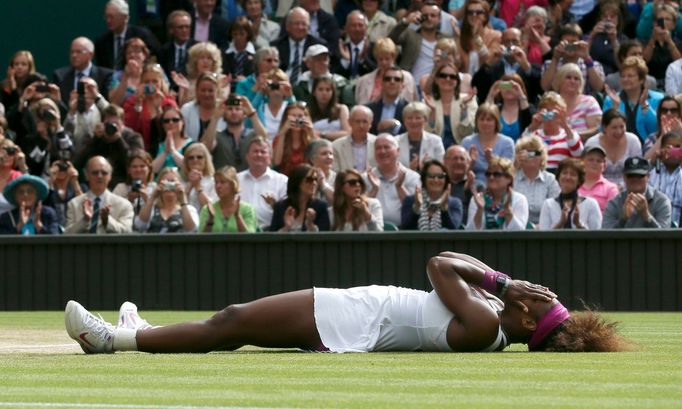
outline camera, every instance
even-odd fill
[[[558,115],[556,111],[545,111],[542,115],[542,117],[543,121],[547,121],[555,119]]]
[[[156,93],[156,87],[152,84],[145,84],[144,87],[144,94],[147,95],[152,95]]]
[[[424,14],[421,14],[420,19],[419,18],[420,23],[423,23],[428,20],[428,16]]]
[[[542,154],[541,153],[540,151],[526,151],[527,158],[529,159],[533,158],[538,157]]]
[[[511,81],[503,81],[499,83],[499,88],[503,90],[509,90],[513,89],[513,85]]]
[[[230,95],[226,101],[226,105],[231,106],[240,106],[241,104],[241,100],[238,98],[232,95]]]
[[[49,122],[54,120],[57,118],[56,117],[53,113],[53,112],[48,109],[43,108],[36,111],[36,115],[38,119]]]
[[[306,122],[304,118],[299,118],[301,117],[297,118],[296,118],[294,122],[297,126],[303,126],[305,123]]]
[[[163,181],[162,184],[162,188],[163,186],[164,190],[173,191],[175,190],[177,185],[175,181]]]
[[[138,179],[134,180],[133,180],[131,184],[131,191],[134,192],[139,192],[141,189],[142,185],[142,181]]]
[[[110,137],[115,135],[118,131],[118,125],[115,123],[111,122],[107,122],[104,126],[104,131],[106,135]]]
[[[603,27],[605,31],[608,31],[614,28],[614,27],[613,23],[606,21],[608,22],[604,22]]]
[[[44,82],[39,84],[35,87],[36,92],[43,93],[48,93],[50,92],[50,88],[48,84]]]
[[[69,167],[68,163],[61,161],[57,163],[57,167],[60,172],[66,172],[69,168]]]
[[[564,48],[565,51],[567,52],[571,52],[575,51],[577,47],[577,43],[575,42],[570,42],[572,43],[567,43]]]
[[[269,90],[279,90],[280,88],[280,83],[278,82],[272,82],[268,83]]]

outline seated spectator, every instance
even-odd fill
[[[401,224],[401,215],[400,211],[402,204],[406,197],[415,193],[417,188],[420,184],[420,178],[418,173],[402,165],[399,160],[400,150],[396,140],[391,134],[381,134],[376,137],[374,145],[374,155],[377,167],[369,168],[365,175],[366,185],[370,187],[368,191],[368,197],[377,198],[381,204],[385,226],[387,222],[397,226]]]
[[[374,134],[386,132],[395,135],[405,132],[405,125],[399,120],[403,118],[403,111],[409,102],[400,95],[403,89],[403,82],[402,71],[396,66],[385,71],[384,75],[382,79],[383,83],[381,90],[381,95],[378,100],[368,103],[367,106],[372,112],[373,116],[372,125],[370,131]]]
[[[467,213],[469,204],[471,197],[471,187],[475,180],[474,172],[470,170],[471,158],[467,150],[459,145],[454,145],[446,150],[444,157],[444,164],[447,170],[449,183],[451,188],[450,195],[461,200],[463,207],[463,213],[462,222],[464,223],[467,219]]]
[[[680,166],[682,159],[682,132],[678,131],[673,131],[665,134],[661,137],[660,150],[657,156],[658,158],[655,163],[655,171],[650,173],[649,181],[649,185],[653,187],[667,196],[671,203],[672,213],[672,219],[679,227],[680,217],[682,214],[682,170]]]
[[[277,39],[280,33],[280,25],[275,22],[268,19],[268,15],[265,11],[265,0],[241,0],[240,3],[252,25],[255,36],[254,44],[256,49],[262,49],[269,46],[269,44]]]
[[[623,61],[629,57],[637,57],[642,58],[643,52],[643,45],[637,40],[632,40],[628,39],[620,43],[617,55],[618,67],[622,68]],[[606,86],[612,90],[617,93],[620,93],[621,89],[621,80],[620,82],[621,75],[620,71],[616,71],[606,76],[605,85]],[[648,89],[657,89],[656,79],[652,76],[647,74],[645,84]]]
[[[355,103],[364,105],[381,99],[384,79],[387,70],[392,69],[396,64],[396,59],[398,55],[398,50],[394,42],[389,38],[381,38],[375,42],[373,57],[377,62],[377,69],[360,77],[356,82],[355,89]],[[419,100],[415,80],[411,73],[405,69],[401,68],[403,86],[400,96],[408,101],[412,101]]]
[[[200,209],[204,206],[217,200],[213,177],[215,170],[213,164],[211,155],[206,146],[200,143],[193,143],[186,148],[185,153],[180,170],[180,173],[185,183],[184,191],[186,192],[189,204],[195,207],[195,209]]]
[[[620,2],[613,0],[599,1],[599,20],[590,33],[588,37],[589,54],[595,60],[600,62],[607,76],[618,71],[619,67],[618,57],[619,47],[627,38],[623,31],[625,27],[625,22],[620,9]]]
[[[626,127],[626,117],[620,112],[611,107],[605,114],[602,120],[602,127],[603,131],[587,140],[585,146],[591,146],[598,145],[602,147],[606,153],[606,168],[604,172],[604,177],[621,188],[623,185],[622,172],[624,163],[627,157],[640,156],[642,153],[641,144],[636,135],[625,131]]]
[[[184,104],[181,108],[182,115],[185,126],[185,134],[195,142],[202,141],[205,133],[214,114],[219,110],[219,106],[218,102],[220,101],[219,90],[220,86],[218,76],[210,72],[199,74],[199,76],[196,80],[196,88],[195,99]],[[226,126],[225,120],[217,120],[216,129],[219,132],[224,130]]]
[[[171,78],[173,71],[187,77],[188,50],[197,42],[191,36],[191,30],[192,19],[190,14],[184,10],[173,10],[167,17],[166,22],[166,26],[168,30],[168,41],[161,47],[158,58],[158,62],[166,73],[171,73]],[[172,88],[177,92],[177,85],[172,81]]]
[[[4,105],[7,112],[13,107],[19,103],[20,96],[22,95],[27,84],[27,79],[36,72],[35,62],[32,53],[28,49],[15,52],[9,63],[6,76],[0,85],[0,102]]]
[[[254,56],[254,60],[255,72],[237,83],[235,88],[234,93],[247,97],[252,103],[255,103],[255,99],[258,94],[265,94],[268,88],[270,81],[269,77],[272,71],[279,67],[279,54],[277,48],[273,47],[266,47],[258,49]],[[251,1],[258,1],[256,0],[248,0]]]
[[[366,187],[365,182],[360,173],[354,169],[347,169],[338,173],[334,185],[332,206],[330,208],[331,231],[383,231],[383,214],[381,204],[377,199],[366,196]]]
[[[40,178],[30,175],[23,175],[14,179],[5,186],[2,192],[6,200],[15,208],[0,215],[0,234],[34,235],[55,234],[60,234],[60,228],[55,210],[41,203],[47,197],[49,189],[46,183]]]
[[[675,3],[675,6],[663,3],[655,7],[655,11],[656,23],[653,28],[651,38],[647,43],[643,51],[643,58],[646,62],[652,76],[657,79],[657,89],[665,89],[665,81],[666,68],[672,63],[682,57],[682,44],[679,36],[673,37],[672,33],[679,19],[679,5]]]
[[[229,93],[229,79],[223,74],[221,50],[214,44],[207,42],[199,42],[189,49],[187,68],[188,75],[186,77],[180,73],[175,72],[171,73],[173,81],[179,87],[178,102],[181,106],[195,99],[197,91],[197,80],[203,74],[216,74],[219,86],[218,98],[225,98]]]
[[[78,37],[72,41],[70,48],[70,65],[58,69],[53,72],[53,81],[60,89],[61,100],[64,104],[68,104],[71,91],[75,89],[78,82],[85,77],[89,77],[96,81],[99,89],[105,91],[109,89],[109,85],[112,79],[113,71],[98,61],[99,65],[95,65],[91,62],[95,51],[94,43],[86,37]]]
[[[71,91],[68,108],[68,113],[63,123],[65,131],[71,136],[74,144],[74,153],[80,154],[85,146],[91,141],[97,127],[102,121],[102,112],[108,108],[110,104],[98,91],[96,82],[92,79],[88,77],[84,77],[78,87],[82,92],[75,90]]]
[[[211,43],[216,45],[218,49],[225,49],[227,46],[227,38],[226,34],[229,28],[228,16],[220,16],[220,9],[216,9],[217,1],[207,0],[193,0],[194,6],[192,29],[192,36],[197,42]]]
[[[601,228],[602,220],[602,213],[596,200],[589,197],[580,196],[578,190],[584,181],[585,175],[581,161],[573,158],[567,158],[560,163],[557,171],[560,189],[559,197],[549,198],[545,200],[541,210],[538,228],[542,230],[557,229],[586,229],[593,230]]]
[[[462,147],[468,151],[472,159],[472,163],[471,168],[474,172],[477,180],[483,183],[486,181],[485,173],[488,167],[488,162],[491,157],[496,156],[513,159],[514,155],[514,141],[509,137],[499,133],[501,127],[500,120],[499,110],[496,105],[490,104],[483,104],[478,109],[476,113],[475,120],[476,128],[478,132],[464,138],[461,143]]]
[[[152,166],[152,158],[146,151],[139,149],[135,149],[129,153],[126,165],[127,173],[125,181],[117,184],[114,189],[113,193],[130,201],[133,206],[135,215],[138,215],[140,211],[156,188],[156,183],[154,180],[154,174]]]
[[[50,175],[49,184],[50,189],[47,198],[42,202],[56,211],[57,215],[57,220],[60,226],[66,226],[67,222],[67,205],[70,200],[77,196],[81,195],[86,188],[79,183],[79,172],[70,161],[61,160],[57,160],[52,163],[49,171]]]
[[[404,165],[415,171],[419,171],[426,160],[431,159],[442,161],[444,154],[444,149],[442,140],[439,136],[425,131],[429,113],[429,109],[427,105],[421,102],[411,102],[403,109],[403,121],[405,124],[406,132],[396,136],[400,151],[399,161]]]
[[[271,169],[271,148],[266,139],[260,136],[256,136],[246,142],[246,160],[248,169],[238,173],[238,177],[241,189],[240,198],[255,207],[259,227],[264,230],[270,227],[274,203],[285,198],[288,177]]]
[[[334,185],[337,173],[333,170],[334,156],[332,143],[328,140],[324,139],[318,139],[311,142],[308,146],[305,153],[305,157],[308,163],[314,167],[317,172],[318,178],[318,190],[315,197],[328,203],[333,203]]]
[[[373,54],[374,42],[368,38],[368,21],[366,16],[359,10],[352,10],[347,17],[345,27],[346,40],[342,39],[338,51],[340,57],[334,71],[347,78],[351,81],[376,69],[376,62],[373,58]]]
[[[602,229],[629,228],[669,228],[671,224],[671,205],[667,195],[648,185],[650,168],[649,161],[641,157],[631,157],[626,160],[623,171],[625,183],[625,189],[614,198],[608,202],[603,214]]]
[[[304,231],[313,232],[330,230],[329,216],[326,202],[314,198],[317,188],[318,179],[314,168],[303,163],[293,168],[287,183],[287,198],[274,203],[272,220],[270,231],[290,232]]]
[[[445,150],[453,144],[459,144],[466,135],[470,135],[474,128],[476,111],[478,106],[473,90],[465,95],[460,94],[461,79],[454,64],[448,62],[434,68],[432,75],[434,79],[431,93],[432,97],[425,96],[424,101],[430,108],[431,112],[426,130],[437,135],[441,136]]]
[[[682,105],[679,100],[666,94],[661,101],[657,110],[657,131],[653,133],[649,134],[643,146],[644,157],[648,160],[653,162],[657,159],[657,155],[661,150],[660,140],[663,134],[673,131],[682,131]]]
[[[434,47],[434,66],[438,66],[447,62],[451,63],[457,66],[460,60],[458,43],[453,38],[445,37],[441,37],[436,43]],[[431,72],[429,72],[418,79],[419,88],[422,94],[431,96],[432,84],[435,78],[432,77]],[[471,90],[472,84],[472,75],[465,72],[459,72],[460,79],[461,81],[460,92],[467,93]],[[480,93],[480,87],[478,91]]]
[[[607,180],[602,174],[606,168],[606,151],[599,145],[587,146],[583,152],[582,158],[585,171],[585,180],[579,189],[579,195],[586,197],[590,197],[596,200],[600,209],[603,213],[607,203],[619,193],[619,189],[617,185]]]
[[[551,91],[545,94],[540,100],[538,106],[538,112],[533,115],[532,121],[528,128],[524,131],[524,136],[532,135],[537,136],[548,145],[548,149],[547,170],[554,173],[562,160],[569,157],[579,158],[583,149],[583,145],[579,135],[570,127],[567,121],[566,104],[559,94]]]
[[[138,87],[135,95],[129,97],[123,104],[125,125],[143,136],[145,150],[154,155],[158,150],[159,143],[166,138],[167,134],[158,120],[161,116],[163,109],[168,106],[177,106],[174,99],[169,92],[169,86],[164,72],[159,64],[148,64],[143,69],[141,83]]]
[[[560,187],[556,180],[555,175],[545,170],[547,159],[547,146],[538,136],[527,136],[518,140],[515,146],[516,160],[516,172],[513,185],[516,192],[524,195],[527,199],[529,212],[529,221],[535,228],[539,222],[541,209],[546,199],[558,197],[560,191]]]
[[[360,8],[368,21],[367,36],[370,42],[374,43],[383,38],[387,38],[392,29],[396,26],[397,22],[394,18],[387,15],[380,9],[380,0],[361,0],[359,4]]]
[[[17,155],[20,151],[19,147],[14,144],[10,139],[3,139],[0,143],[0,193],[6,186],[10,182],[23,174],[15,169],[15,164]],[[3,201],[0,194],[0,214],[7,210],[2,204]]]
[[[523,14],[522,39],[522,47],[528,59],[529,63],[540,66],[549,56],[552,50],[550,43],[550,37],[545,34],[547,30],[547,25],[549,18],[546,10],[538,5],[534,5],[527,8]],[[508,19],[507,22],[508,26],[518,26],[515,24],[510,24]],[[501,7],[503,9],[504,3]]]
[[[301,164],[305,163],[304,156],[305,149],[310,142],[315,139],[310,116],[307,106],[304,102],[296,102],[288,105],[284,112],[278,133],[273,142],[273,164],[282,173],[289,176],[295,167]]]
[[[323,76],[331,78],[335,84],[339,94],[339,100],[344,103],[350,106],[354,105],[354,98],[347,78],[330,71],[330,53],[328,48],[320,44],[316,44],[309,47],[305,54],[304,62],[307,70],[300,75],[298,83],[293,84],[293,93],[297,100],[312,103],[313,83],[315,79]]]
[[[457,198],[450,195],[451,189],[446,166],[437,159],[428,159],[421,170],[421,184],[424,190],[417,187],[414,195],[407,196],[402,204],[401,217],[401,230],[435,231],[447,230],[455,230],[460,228],[463,220],[462,216],[463,212],[462,202]]]
[[[607,89],[607,95],[602,108],[604,112],[613,107],[625,114],[626,118],[627,131],[637,135],[643,141],[648,135],[657,131],[656,110],[663,97],[662,93],[647,89],[644,84],[648,71],[645,61],[638,57],[628,57],[621,65],[620,77],[622,90],[619,94]]]
[[[469,204],[468,215],[469,219],[466,224],[466,230],[526,230],[528,219],[528,203],[525,196],[512,190],[512,186],[514,178],[514,166],[510,159],[498,157],[492,157],[489,161],[488,168],[486,172],[487,186],[484,191],[478,191],[477,187],[473,186],[472,199]]]
[[[332,141],[349,133],[351,128],[348,121],[349,115],[349,110],[347,106],[338,102],[338,90],[336,84],[331,76],[322,75],[313,80],[312,95],[309,105],[314,131],[316,138],[326,139]]]
[[[218,201],[203,207],[200,214],[200,219],[199,232],[226,233],[247,232],[252,233],[257,231],[258,226],[256,212],[253,206],[241,199],[239,182],[235,168],[231,166],[227,166],[218,169],[214,175],[214,181],[216,193],[218,197]]]
[[[334,164],[334,170],[338,172],[347,169],[354,169],[363,173],[369,167],[375,165],[374,156],[374,144],[376,136],[369,132],[373,119],[373,114],[369,107],[361,105],[356,105],[351,109],[349,121],[350,125],[350,134],[337,139],[333,142]]]
[[[503,75],[500,80],[496,81],[492,86],[485,101],[488,104],[496,104],[500,112],[499,118],[500,126],[499,133],[509,137],[515,141],[519,139],[524,129],[528,127],[532,120],[532,114],[523,82],[517,74]]]
[[[245,158],[246,154],[245,145],[247,140],[257,135],[265,135],[266,133],[253,107],[247,98],[232,93],[226,101],[214,110],[211,120],[202,141],[212,154],[214,167],[219,168],[227,166],[233,166],[239,171],[246,169],[247,165]],[[218,122],[222,122],[227,125],[223,131],[216,132]],[[246,128],[245,122],[247,118],[251,118],[251,123],[255,129]]]
[[[590,137],[598,133],[602,114],[602,110],[597,101],[593,96],[583,94],[584,84],[584,80],[580,68],[575,63],[566,63],[557,70],[553,83],[553,88],[562,97],[566,104],[567,108],[567,122],[572,129],[579,134],[582,140],[585,141]]]
[[[338,49],[340,41],[340,33],[339,24],[333,14],[337,10],[331,10],[327,11],[321,8],[321,2],[317,0],[297,0],[302,12],[303,11],[307,12],[309,19],[307,30],[309,34],[320,40],[324,44],[328,46],[332,56],[336,59],[339,54]],[[294,42],[296,37],[295,32],[301,28],[294,23],[292,28],[287,27],[287,32]],[[295,16],[291,13],[287,18]],[[345,24],[345,19],[342,23]]]
[[[115,70],[108,91],[109,100],[116,105],[122,105],[126,99],[135,94],[141,81],[142,72],[143,68],[147,63],[151,53],[141,38],[132,38],[125,43],[123,50],[123,54],[122,69]]]
[[[255,38],[253,27],[247,17],[238,17],[231,25],[228,34],[231,40],[228,47],[223,56],[223,73],[226,75],[231,75],[231,86],[235,87],[237,82],[241,81],[254,72],[254,55],[256,50],[253,42]]]
[[[86,178],[88,182],[89,191],[73,198],[67,205],[67,219],[66,234],[103,234],[130,233],[132,229],[134,213],[132,204],[125,199],[111,193],[108,188],[113,168],[104,157],[96,156],[88,161],[86,168]]]
[[[74,166],[78,169],[83,169],[90,157],[97,156],[103,156],[113,165],[114,171],[111,177],[110,187],[113,187],[127,178],[126,172],[128,155],[131,150],[144,148],[142,138],[139,134],[124,126],[123,119],[124,114],[123,109],[115,105],[111,104],[102,112],[103,118],[103,122],[95,126],[94,133],[90,136],[80,152],[76,157],[74,161]]]
[[[267,132],[268,139],[271,147],[282,124],[283,124],[284,114],[289,104],[295,102],[292,92],[291,85],[285,72],[280,69],[276,68],[268,73],[266,77],[267,82],[262,90],[256,93],[256,96],[252,99],[252,103],[257,112],[259,119]],[[301,104],[306,104],[302,101]]]
[[[165,136],[165,140],[158,145],[158,152],[152,164],[155,174],[165,167],[181,167],[184,161],[185,150],[195,142],[186,135],[184,118],[180,110],[175,107],[168,107],[161,116],[161,121]]]
[[[482,65],[491,63],[492,57],[491,51],[499,47],[501,42],[501,33],[493,29],[489,22],[490,4],[483,0],[467,0],[465,4],[465,16],[462,23],[459,41],[461,62],[460,66],[462,71],[474,75]]]
[[[145,203],[134,220],[135,230],[140,232],[165,234],[169,233],[196,232],[199,219],[197,209],[187,203],[187,196],[176,169],[167,167],[162,169],[158,176],[158,183],[151,195]]]

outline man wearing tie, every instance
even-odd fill
[[[270,44],[278,49],[280,58],[280,68],[286,72],[292,86],[297,84],[304,69],[303,60],[306,51],[311,45],[318,44],[324,44],[323,40],[308,34],[310,25],[310,18],[308,12],[304,9],[300,7],[293,7],[287,15],[285,25],[286,29],[286,33],[278,39]]]
[[[91,40],[85,37],[78,37],[72,41],[70,49],[70,65],[55,70],[53,74],[53,82],[59,86],[62,100],[68,107],[71,91],[77,89],[77,85],[83,77],[89,77],[96,81],[99,90],[108,90],[113,75],[113,71],[109,69],[93,65],[92,60],[94,53],[94,45]]]
[[[339,53],[341,57],[338,65],[335,71],[349,79],[352,80],[375,70],[377,65],[373,58],[373,45],[367,37],[367,32],[368,22],[366,17],[360,10],[354,10],[347,16],[345,30],[348,36],[348,41],[340,44]]]
[[[168,42],[163,45],[159,53],[159,62],[168,75],[173,71],[188,76],[186,65],[188,56],[188,50],[197,42],[191,36],[191,15],[187,12],[183,10],[177,10],[168,15],[167,22],[170,37]]]
[[[86,168],[86,176],[89,187],[89,191],[78,196],[69,201],[67,207],[67,221],[66,234],[104,234],[131,233],[134,214],[132,205],[129,201],[110,192],[108,186],[113,169],[107,160],[100,156],[95,156],[88,161]]]

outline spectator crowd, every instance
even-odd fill
[[[290,231],[477,230],[676,228],[682,215],[682,27],[680,0],[497,0],[278,0],[188,0],[133,2],[109,0],[102,13],[108,30],[95,39],[79,37],[72,40],[66,65],[47,76],[29,49],[14,52],[0,87],[0,235]],[[131,7],[138,7],[136,25],[131,23]]]

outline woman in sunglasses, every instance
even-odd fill
[[[658,130],[648,135],[646,140],[643,145],[644,157],[651,162],[655,162],[659,155],[661,148],[661,136],[672,131],[682,131],[682,104],[673,96],[667,95],[662,98],[657,111]]]
[[[210,203],[215,202],[218,198],[215,188],[214,180],[213,176],[215,172],[212,157],[206,146],[201,143],[193,143],[187,147],[181,169],[181,175],[184,179],[186,183],[185,188],[187,195],[189,204],[193,206],[198,210]]]
[[[122,305],[120,313],[125,319],[116,327],[93,315],[75,301],[68,301],[65,311],[66,332],[88,353],[111,353],[117,351],[140,351],[154,353],[181,353],[235,350],[247,345],[271,348],[299,348],[303,350],[340,353],[347,352],[412,351],[447,352],[486,352],[501,351],[512,343],[527,343],[530,351],[581,352],[612,352],[632,349],[632,344],[618,334],[616,324],[608,321],[595,312],[570,313],[547,288],[521,280],[515,280],[468,255],[444,252],[429,260],[425,270],[434,289],[430,292],[393,286],[373,286],[344,289],[314,288],[271,296],[248,303],[228,306],[208,319],[155,328],[139,316],[135,304],[127,302]]]
[[[159,143],[157,155],[152,164],[154,173],[158,173],[163,167],[181,167],[184,159],[184,152],[189,145],[194,141],[185,134],[185,126],[183,116],[180,110],[176,107],[172,106],[168,106],[161,116],[161,125],[163,129],[164,142]]]
[[[401,214],[401,230],[407,230],[431,231],[450,230],[460,229],[463,219],[463,206],[460,199],[450,196],[451,185],[445,165],[437,160],[427,160],[422,167],[421,176],[421,183],[424,190],[418,187],[414,195],[407,196],[403,202]]]
[[[482,65],[486,64],[493,55],[492,51],[500,46],[501,42],[501,33],[493,29],[489,24],[490,5],[487,1],[481,0],[467,0],[464,6],[465,13],[465,17],[462,23],[461,33],[459,41],[462,71],[474,75]]]
[[[332,207],[330,213],[332,226],[331,230],[336,231],[383,231],[383,214],[381,204],[378,199],[366,197],[366,187],[365,182],[360,173],[354,169],[348,169],[340,172],[336,175]]]
[[[485,173],[487,181],[487,186],[484,191],[480,191],[476,185],[472,186],[472,199],[469,206],[468,213],[469,220],[466,225],[466,230],[526,230],[528,219],[528,203],[526,197],[512,189],[514,178],[514,166],[510,159],[498,157],[492,157],[489,161],[488,169]]]
[[[317,190],[318,177],[317,172],[313,167],[305,164],[292,168],[287,184],[287,197],[273,205],[273,213],[270,230],[283,232],[300,231],[314,232],[319,231],[328,231],[330,227],[330,221],[326,202],[315,198]]]
[[[19,152],[19,148],[9,139],[3,139],[0,143],[0,215],[13,207],[3,195],[2,192],[7,185],[13,180],[21,176],[21,172],[14,170],[17,153]]]

